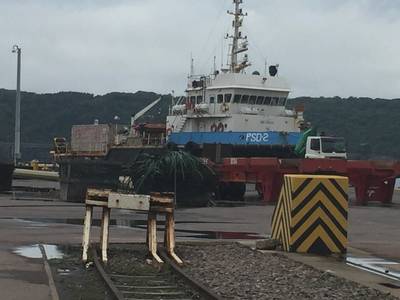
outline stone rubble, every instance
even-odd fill
[[[185,262],[185,270],[191,275],[210,287],[218,294],[227,299],[338,299],[342,300],[349,299],[393,300],[398,299],[391,295],[338,277],[329,272],[323,272],[298,262],[289,259],[281,254],[273,253],[262,253],[238,244],[208,244],[203,246],[195,245],[179,245],[176,252]]]

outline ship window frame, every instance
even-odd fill
[[[272,97],[270,96],[265,96],[264,101],[264,103],[262,104],[267,105],[271,105],[272,99]]]
[[[210,104],[214,104],[215,102],[215,95],[211,95],[209,98],[209,102]]]
[[[217,103],[219,104],[223,103],[224,99],[224,94],[218,94],[217,97]]]
[[[224,96],[224,102],[226,103],[230,103],[232,99],[232,94],[230,93],[226,94]]]
[[[279,106],[285,106],[286,102],[286,97],[279,97],[278,107]]]
[[[190,102],[192,105],[196,104],[196,96],[190,96]]]
[[[279,97],[271,97],[271,104],[269,105],[274,106],[278,106],[279,102]]]
[[[203,101],[203,97],[204,96],[200,95],[196,97],[196,102],[197,104],[201,104]],[[199,100],[200,98],[200,102]]]
[[[240,94],[235,94],[233,99],[233,103],[241,103],[241,101],[242,95]]]
[[[256,103],[256,105],[263,105],[265,97],[266,96],[257,96]],[[261,97],[261,101],[259,101],[260,99]]]
[[[241,102],[241,104],[248,104],[248,99],[249,101],[250,96],[246,94],[247,95],[242,95]]]
[[[249,104],[251,105],[255,105],[256,104],[257,96],[253,95],[251,95],[249,99]],[[252,101],[253,98],[254,101]]]

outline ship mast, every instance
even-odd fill
[[[233,12],[229,11],[227,13],[234,16],[233,25],[234,32],[233,35],[227,35],[227,38],[232,38],[232,43],[230,56],[231,60],[230,67],[230,73],[239,73],[241,72],[250,65],[247,54],[244,55],[243,59],[239,64],[238,59],[238,54],[239,54],[248,50],[247,36],[243,37],[240,28],[242,27],[244,18],[248,13],[244,14],[240,6],[243,2],[243,0],[232,0],[235,5],[235,9]],[[241,39],[244,42],[240,43]]]

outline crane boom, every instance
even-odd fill
[[[159,98],[150,104],[134,115],[132,116],[131,121],[131,125],[133,126],[137,120],[145,114],[156,105],[161,101],[162,97],[159,97]]]

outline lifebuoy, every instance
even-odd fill
[[[224,131],[224,127],[223,123],[220,122],[218,125],[218,129],[217,127],[218,131],[219,132],[223,132]]]
[[[229,105],[227,103],[223,103],[221,106],[221,111],[223,112],[227,112],[229,109]]]
[[[210,128],[211,132],[216,132],[217,130],[217,126],[214,122],[214,124],[210,126],[212,127]]]

